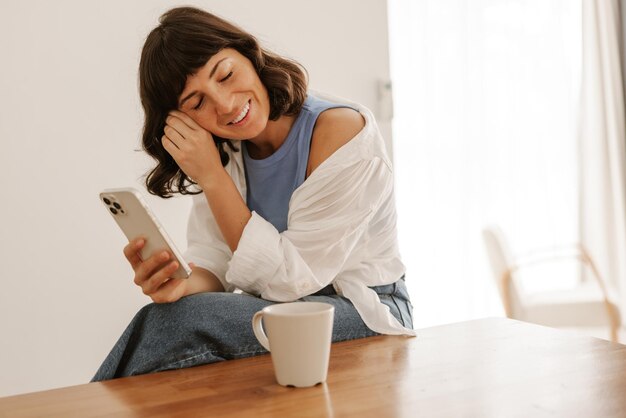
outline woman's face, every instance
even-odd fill
[[[224,49],[209,59],[195,74],[188,76],[184,89],[179,98],[179,109],[188,115],[197,123],[212,134],[227,139],[234,139],[239,140],[255,138],[263,132],[269,119],[270,108],[268,93],[257,74],[251,62],[236,50],[232,49]]]

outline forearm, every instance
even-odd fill
[[[205,269],[194,266],[192,270],[192,273],[187,280],[186,287],[184,294],[185,296],[204,292],[223,292],[224,288],[218,278],[211,272]]]
[[[221,169],[211,177],[211,181],[201,185],[212,212],[225,240],[233,253],[236,250],[246,225],[251,217],[251,213],[233,181],[225,170]]]

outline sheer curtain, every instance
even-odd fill
[[[407,281],[414,305],[415,325],[419,327],[503,313],[481,240],[481,229],[490,224],[499,224],[507,234],[515,252],[578,241],[578,195],[575,123],[579,92],[581,49],[581,0],[389,0],[391,70],[394,93],[394,147],[399,234],[402,254],[407,266]]]
[[[581,240],[597,262],[599,271],[609,283],[610,289],[621,293],[621,300],[616,298],[621,308],[622,318],[626,320],[626,135],[622,62],[623,48],[620,2],[616,0],[583,0],[583,55],[580,130],[580,186]]]

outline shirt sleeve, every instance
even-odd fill
[[[254,211],[244,230],[238,246],[230,261],[226,277],[228,283],[249,293],[274,301],[291,301],[316,292],[332,282],[342,270],[353,251],[366,232],[369,222],[380,206],[382,201],[392,192],[393,178],[390,168],[382,158],[375,157],[368,160],[359,160],[349,165],[333,167],[332,171],[321,172],[315,179],[309,178],[310,184],[297,191],[292,198],[287,230],[281,233]]]
[[[234,291],[235,287],[228,284],[225,278],[228,267],[228,262],[232,256],[232,253],[225,241],[204,195],[200,194],[193,197],[193,203],[188,223],[187,236],[187,250],[184,255],[185,260],[193,263],[200,267],[210,271],[218,278],[226,291]]]

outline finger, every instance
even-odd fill
[[[147,295],[151,295],[157,291],[161,285],[170,279],[170,278],[178,268],[178,264],[176,261],[172,261],[165,265],[153,274],[150,278],[145,281],[142,285],[143,292]]]
[[[181,151],[177,144],[170,139],[170,138],[165,135],[161,138],[161,142],[165,150],[176,160]]]
[[[184,115],[185,114],[175,115],[171,113],[167,117],[165,121],[167,126],[169,126],[174,129],[178,132],[185,138],[189,137],[193,134],[195,130],[195,126],[190,126],[189,123],[193,122],[190,118],[186,117],[192,122],[187,122],[182,119],[180,115]]]
[[[185,140],[172,137],[171,137],[166,134],[162,138],[162,142],[165,141],[169,142],[170,144],[175,146],[176,148],[181,149],[181,147],[184,143]],[[165,148],[165,143],[164,146]]]
[[[173,127],[169,125],[165,125],[164,132],[167,137],[174,142],[175,142],[180,149],[179,143],[180,143],[185,141],[185,137],[177,130]]]
[[[143,287],[144,282],[149,279],[156,270],[171,258],[170,254],[166,251],[162,251],[155,254],[148,258],[147,260],[143,261],[136,271],[135,282],[138,285]]]
[[[168,303],[177,301],[183,294],[183,290],[181,287],[185,284],[185,279],[170,279],[162,284],[158,290],[152,294],[150,296],[154,302],[159,303]]]
[[[130,263],[133,270],[137,270],[137,268],[141,265],[142,261],[139,252],[145,245],[145,240],[142,238],[138,238],[131,241],[124,247],[123,251],[126,258]]]
[[[172,117],[173,121],[178,120],[185,124],[188,127],[193,130],[197,130],[202,129],[190,116],[183,112],[175,110],[174,110],[169,113],[169,117],[167,118]]]

